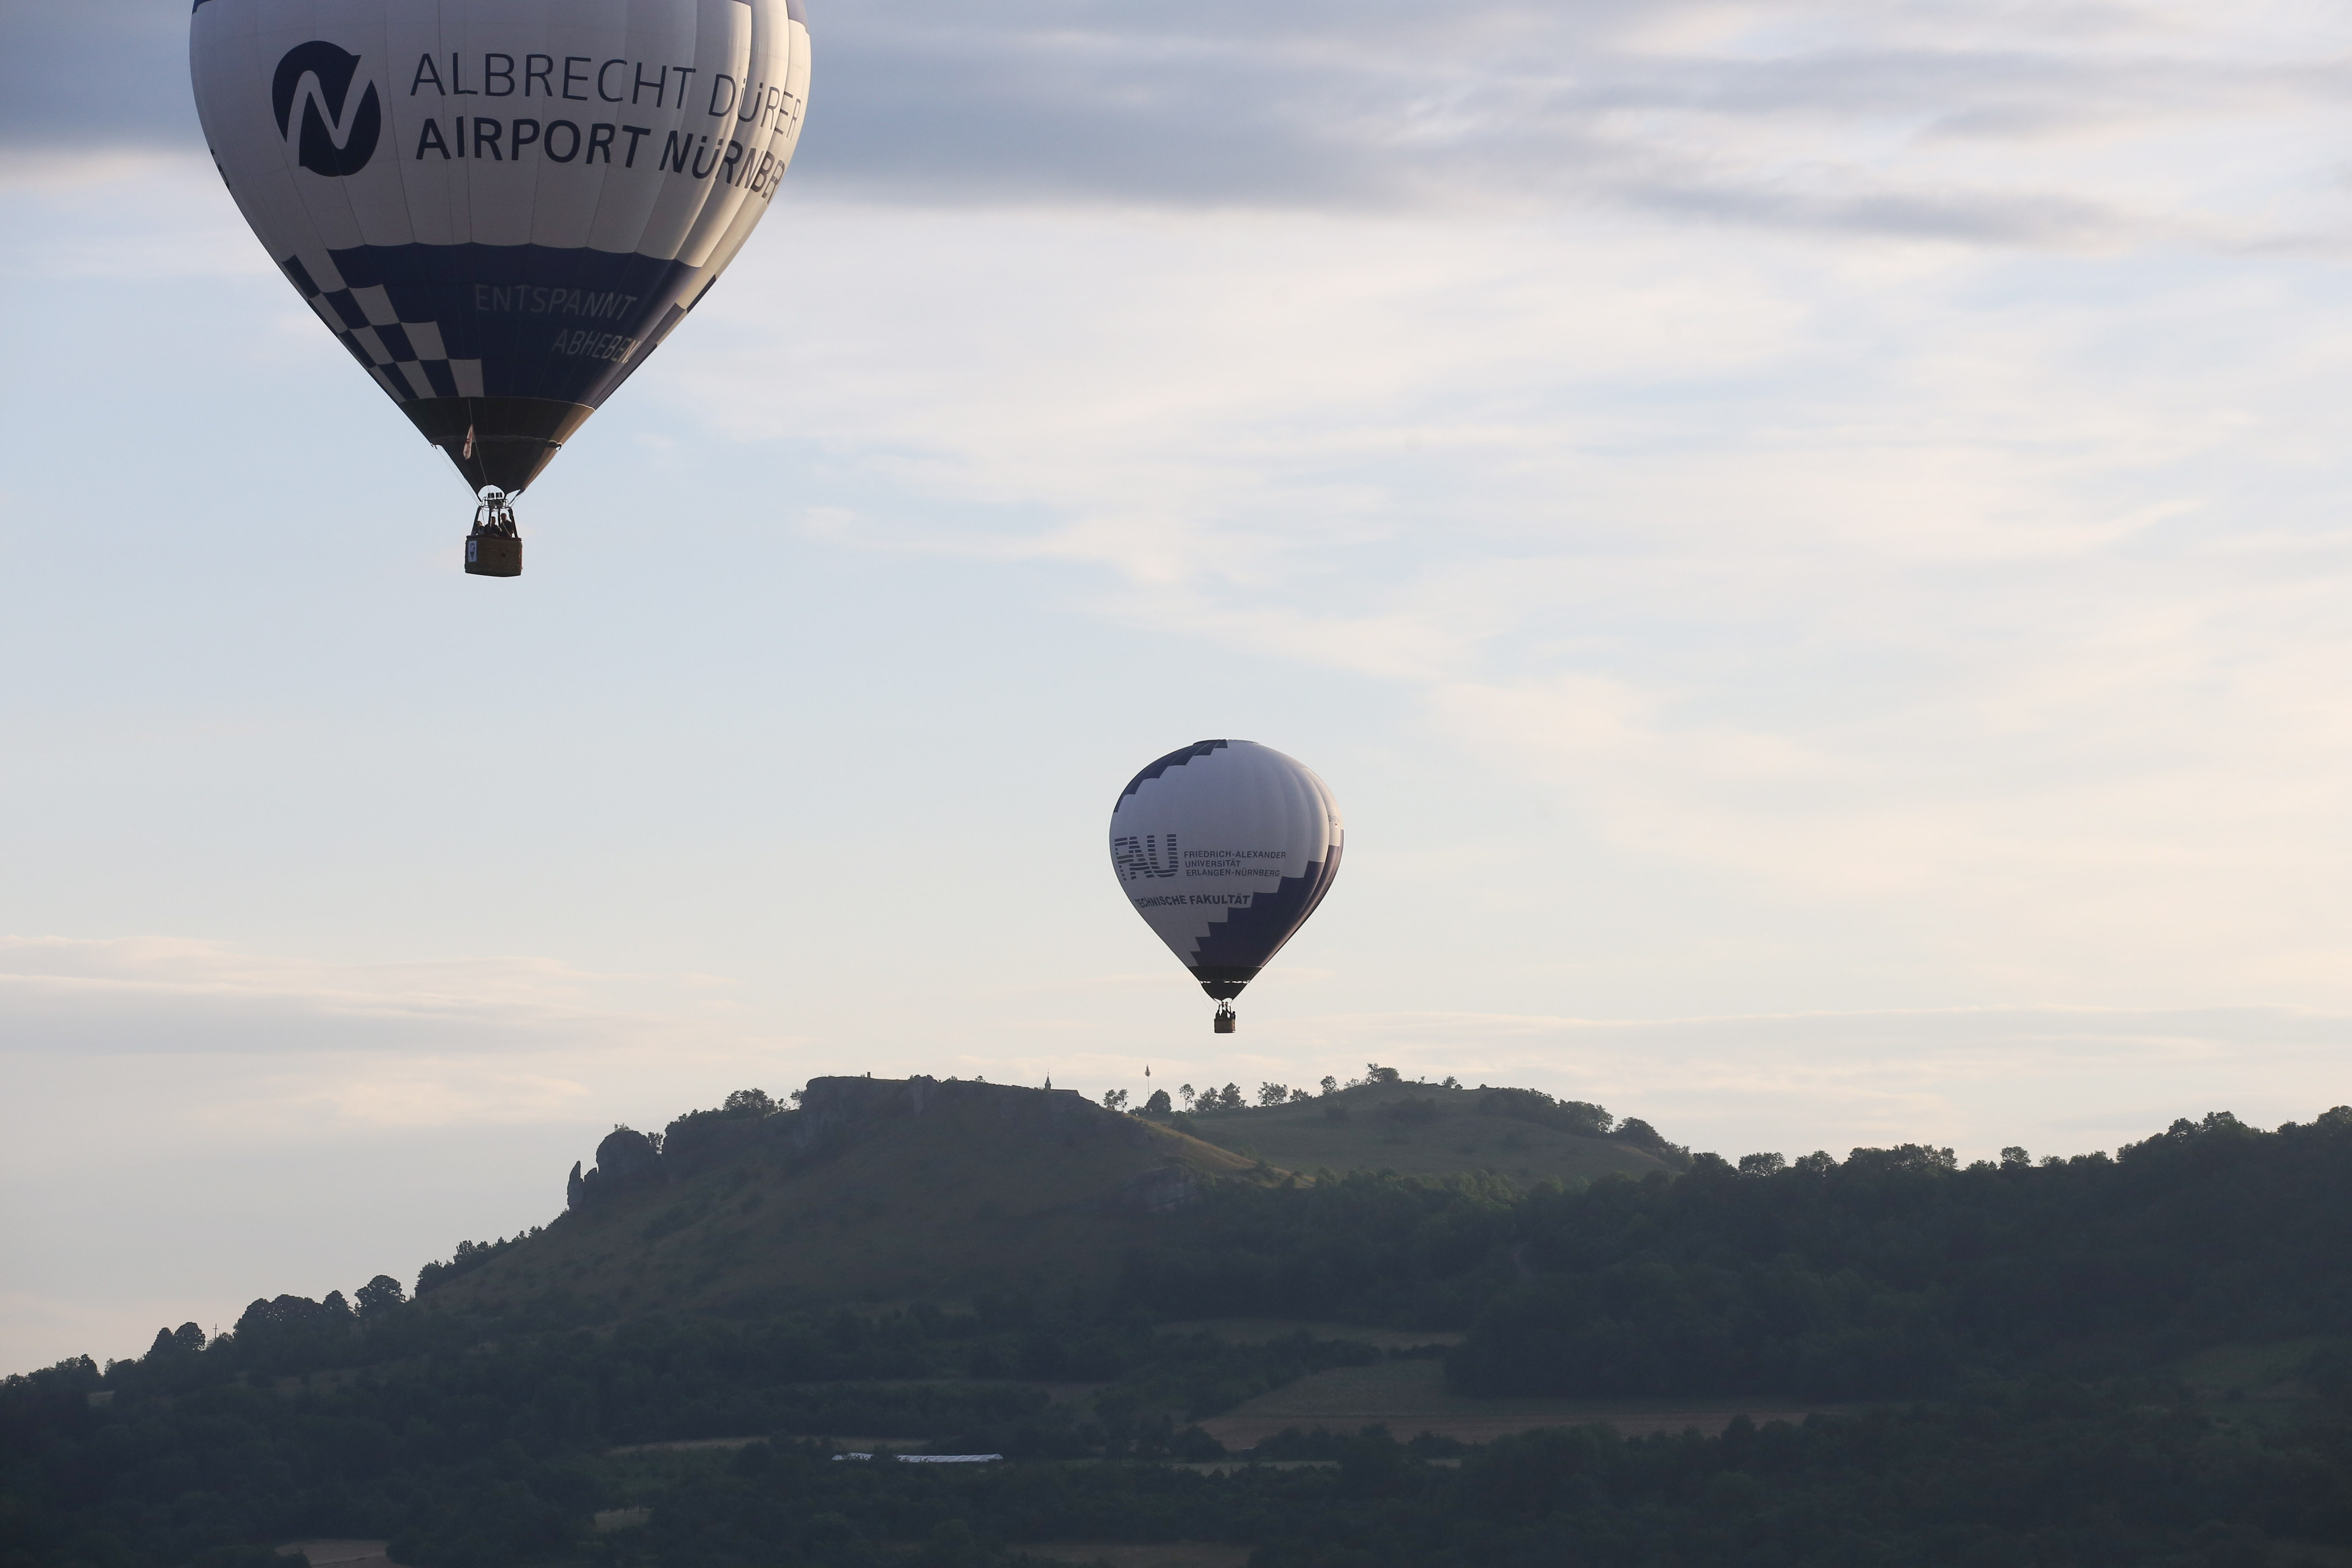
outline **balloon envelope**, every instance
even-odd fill
[[[1132,905],[1215,999],[1234,997],[1311,915],[1336,877],[1345,838],[1338,807],[1327,784],[1302,763],[1254,742],[1221,739],[1202,742],[1157,760],[1130,780],[1115,806],[1109,832],[1113,868]]]
[[[194,0],[190,65],[198,110],[215,163],[247,221],[289,280],[371,376],[476,487],[520,490],[696,305],[763,216],[799,136],[808,77],[810,47],[796,0]]]

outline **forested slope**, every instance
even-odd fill
[[[1692,1156],[1688,1173],[1524,1186],[1498,1175],[1203,1181],[1189,1204],[1129,1220],[1111,1267],[1069,1288],[727,1317],[656,1312],[585,1324],[525,1291],[436,1310],[465,1269],[416,1304],[382,1276],[344,1301],[264,1300],[215,1341],[187,1324],[133,1363],[72,1362],[0,1384],[0,1568],[243,1568],[296,1536],[387,1536],[414,1568],[1012,1563],[1023,1542],[1202,1539],[1250,1545],[1261,1568],[1390,1564],[2289,1563],[2308,1542],[2352,1549],[2352,1110],[2269,1132],[2216,1114],[2110,1154],[2033,1163],[2021,1151],[1970,1169],[1926,1146],[1800,1158]],[[1290,1434],[1268,1447],[1335,1467],[1209,1476],[1179,1467],[1217,1450],[1191,1423],[1291,1379],[1403,1352],[1301,1334],[1244,1346],[1155,1326],[1223,1312],[1466,1330],[1446,1365],[1465,1392],[1829,1395],[1878,1407],[1857,1415],[1627,1442],[1602,1429],[1531,1435],[1463,1455],[1409,1433]],[[820,1437],[853,1435],[1011,1456],[980,1473],[836,1464]],[[650,1467],[614,1447],[718,1436],[770,1440]],[[2274,1386],[2216,1387],[2211,1368],[2238,1357]],[[649,1507],[636,1528],[593,1533],[598,1509]]]
[[[1961,1170],[1948,1152],[1917,1145],[1802,1158],[1696,1156],[1687,1175],[1518,1191],[1498,1181],[1412,1182],[1359,1176],[1294,1193],[1225,1191],[1157,1227],[1151,1246],[1130,1252],[1123,1287],[1129,1297],[1194,1316],[1248,1310],[1471,1331],[1449,1365],[1465,1391],[1592,1394],[1768,1393],[1836,1398],[1908,1396],[1948,1391],[1966,1377],[2047,1370],[2090,1375],[2147,1367],[2220,1340],[2279,1338],[2352,1328],[2352,1110],[2337,1109],[2307,1124],[2262,1132],[2219,1113],[2123,1149],[2033,1164],[2022,1150]]]

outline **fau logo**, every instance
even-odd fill
[[[297,152],[300,167],[323,176],[339,177],[357,174],[368,163],[379,142],[383,115],[376,88],[371,81],[346,118],[346,103],[361,58],[327,41],[310,41],[290,49],[277,65],[272,88],[273,109],[281,137],[297,133],[292,112],[299,98],[301,105]]]
[[[1112,854],[1115,867],[1127,880],[1149,878],[1172,878],[1178,874],[1178,849],[1176,834],[1166,835],[1165,863],[1160,862],[1160,835],[1119,836],[1112,839]]]

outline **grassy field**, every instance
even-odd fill
[[[1015,1550],[1034,1557],[1077,1564],[1103,1563],[1111,1568],[1245,1568],[1253,1548],[1224,1543],[1187,1542],[1151,1543],[1113,1542],[1022,1543]]]
[[[308,1540],[281,1545],[279,1552],[289,1559],[289,1567],[298,1559],[310,1568],[404,1568],[386,1555],[387,1542],[380,1540]]]
[[[1637,1176],[1669,1168],[1641,1150],[1605,1139],[1582,1137],[1511,1119],[1478,1113],[1478,1089],[1446,1089],[1423,1083],[1348,1089],[1326,1100],[1190,1117],[1195,1136],[1274,1166],[1296,1172],[1386,1170],[1414,1176],[1488,1171],[1526,1186],[1550,1177],[1592,1179],[1617,1173]],[[1410,1100],[1434,1107],[1434,1120],[1402,1120],[1394,1109]]]
[[[706,1450],[734,1450],[765,1439],[763,1435],[748,1436],[688,1439],[617,1446],[603,1451],[607,1456],[627,1456],[650,1453],[673,1453]]]
[[[1695,1428],[1712,1436],[1742,1412],[1755,1420],[1796,1419],[1824,1405],[1773,1399],[1667,1399],[1604,1401],[1538,1398],[1474,1398],[1452,1393],[1445,1385],[1442,1364],[1432,1360],[1392,1361],[1315,1373],[1201,1423],[1202,1428],[1231,1449],[1246,1448],[1290,1426],[1352,1433],[1368,1425],[1383,1424],[1401,1440],[1427,1432],[1473,1444],[1541,1427],[1604,1423],[1629,1436]]]
[[[2346,1342],[2335,1336],[2310,1336],[2260,1343],[2231,1342],[2211,1347],[2178,1363],[2175,1369],[2181,1381],[2201,1400],[2300,1400],[2312,1396],[2298,1376],[2304,1363],[2317,1350],[2341,1348]]]
[[[2275,1433],[2308,1419],[2315,1392],[2299,1375],[2307,1359],[2316,1351],[2342,1349],[2347,1342],[2341,1336],[2307,1336],[2265,1342],[2229,1342],[2209,1348],[2175,1363],[2172,1370],[2209,1415],[2222,1425]],[[2346,1555],[2346,1568],[2352,1568],[2352,1554]]]
[[[605,1530],[626,1528],[633,1521],[623,1516],[631,1515],[667,1490],[690,1479],[723,1473],[742,1444],[755,1439],[745,1439],[720,1447],[654,1444],[612,1448],[598,1458],[595,1468],[612,1489],[614,1507],[602,1511],[613,1517],[601,1527]]]
[[[638,1527],[649,1521],[652,1510],[648,1507],[627,1508],[598,1510],[592,1517],[591,1527],[593,1533],[603,1534]]]
[[[1148,1215],[1119,1200],[1123,1184],[1147,1172],[1179,1166],[1202,1180],[1276,1181],[1243,1156],[1148,1121],[1042,1094],[1014,1113],[950,1103],[864,1130],[831,1158],[798,1168],[748,1156],[685,1182],[629,1194],[586,1215],[566,1215],[548,1230],[439,1287],[425,1301],[447,1310],[491,1310],[565,1296],[591,1313],[614,1319],[651,1308],[749,1315],[836,1301],[1107,1286],[1124,1244],[1150,1226]]]
[[[2352,1548],[2289,1540],[2273,1542],[2271,1559],[2273,1568],[2352,1568]]]
[[[1158,1331],[1176,1336],[1206,1333],[1228,1344],[1260,1344],[1304,1331],[1318,1340],[1344,1340],[1384,1349],[1403,1349],[1430,1344],[1452,1345],[1462,1342],[1463,1333],[1445,1331],[1405,1331],[1306,1320],[1270,1318],[1227,1318],[1168,1321],[1158,1326]]]

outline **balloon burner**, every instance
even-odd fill
[[[465,571],[469,574],[505,577],[520,576],[521,570],[521,547],[509,495],[494,486],[484,488],[479,493],[475,522],[466,542]]]

